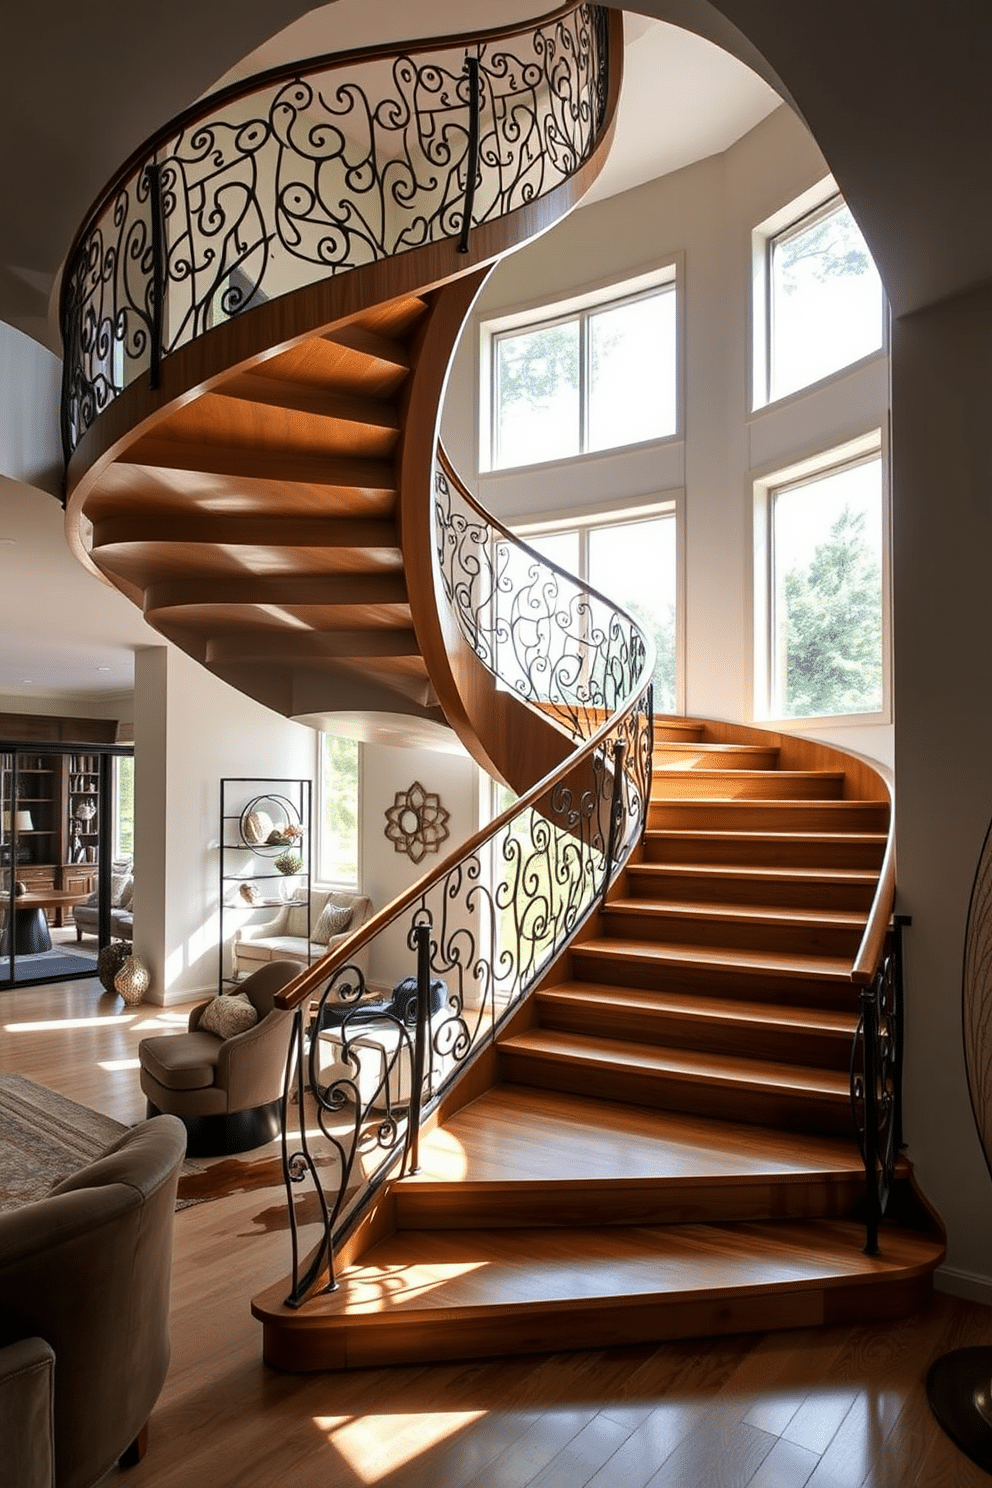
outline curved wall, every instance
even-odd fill
[[[451,375],[442,431],[457,469],[471,474],[482,503],[508,521],[579,507],[620,508],[636,498],[674,496],[682,505],[685,712],[740,721],[754,718],[752,522],[755,478],[874,428],[885,428],[888,415],[888,367],[883,354],[768,409],[749,411],[751,229],[830,174],[808,133],[788,108],[782,107],[725,152],[625,193],[582,208],[541,239],[512,256],[496,269],[479,300]],[[675,260],[681,273],[682,415],[679,438],[517,471],[478,472],[482,418],[477,394],[481,323],[488,318],[540,306],[609,282],[619,282]],[[892,722],[870,726],[831,722],[805,724],[800,731],[892,764]]]

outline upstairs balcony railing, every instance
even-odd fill
[[[318,1287],[334,1287],[335,1249],[386,1177],[417,1167],[420,1124],[541,978],[595,908],[642,834],[651,786],[653,645],[632,617],[519,542],[472,501],[442,458],[435,471],[435,580],[441,603],[449,603],[461,631],[495,681],[543,715],[555,718],[577,743],[567,760],[362,929],[339,952],[307,970],[278,999],[296,1012],[284,1103],[284,1158],[293,1249],[291,1303],[296,1305]],[[303,1236],[314,1222],[320,1232],[305,1246]]]
[[[79,234],[67,260],[61,308],[64,355],[62,433],[66,461],[96,417],[135,379],[145,375],[157,387],[162,359],[234,316],[318,281],[447,238],[466,251],[469,230],[544,196],[572,175],[594,149],[607,98],[608,27],[602,6],[562,6],[543,21],[457,41],[439,40],[386,51],[371,49],[297,63],[227,89],[192,107],[138,151],[109,186]]]

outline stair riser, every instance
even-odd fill
[[[783,832],[775,837],[752,841],[746,837],[672,834],[659,828],[647,832],[644,841],[645,861],[669,864],[704,864],[739,866],[804,868],[814,873],[820,868],[833,868],[878,870],[884,851],[884,841],[846,841],[841,838],[817,838],[811,842],[791,838]]]
[[[605,1100],[621,1100],[684,1113],[834,1136],[854,1135],[849,1101],[820,1094],[786,1090],[781,1087],[741,1086],[716,1080],[687,1078],[675,1072],[659,1072],[600,1065],[591,1060],[574,1060],[500,1049],[501,1072],[506,1081],[592,1096]]]
[[[863,927],[827,926],[814,923],[784,924],[751,923],[699,916],[683,917],[657,912],[638,913],[608,907],[602,916],[601,925],[606,938],[650,941],[656,943],[706,947],[729,947],[747,950],[848,957],[853,961],[862,940]]]
[[[839,979],[812,980],[799,975],[772,975],[742,967],[720,968],[686,966],[672,963],[661,965],[647,958],[640,960],[628,955],[621,957],[610,950],[608,942],[589,942],[571,949],[573,979],[635,987],[727,997],[740,996],[750,1001],[769,1001],[791,1006],[815,1006],[849,1011],[857,1005],[856,991],[849,982]]]
[[[697,742],[702,739],[704,731],[702,724],[682,724],[677,722],[667,723],[655,717],[653,726],[654,742],[660,744],[667,742]]]
[[[867,802],[840,802],[744,801],[698,800],[651,802],[648,815],[648,830],[660,830],[825,833],[881,833],[887,829],[887,808],[883,805]]]
[[[656,742],[652,757],[653,771],[660,771],[668,767],[691,770],[719,768],[728,771],[775,770],[778,753],[776,748],[739,748],[725,752],[702,747],[695,751],[692,743]]]
[[[806,776],[768,771],[754,773],[744,769],[713,769],[701,766],[690,770],[664,768],[652,774],[651,801],[680,801],[703,798],[715,799],[814,801],[839,799],[843,783],[841,779],[810,774]]]
[[[825,1287],[792,1286],[781,1290],[745,1288],[735,1295],[712,1292],[691,1298],[611,1297],[606,1305],[548,1306],[536,1308],[495,1310],[482,1316],[461,1317],[451,1312],[425,1317],[408,1314],[363,1328],[362,1323],[308,1326],[301,1315],[264,1322],[263,1355],[269,1366],[293,1372],[306,1372],[590,1348],[798,1328],[863,1324],[907,1316],[925,1306],[933,1290],[929,1274],[882,1286],[848,1283]]]
[[[874,893],[874,883],[858,884],[824,882],[811,870],[809,876],[798,879],[773,882],[717,873],[708,875],[689,872],[654,873],[647,865],[634,865],[627,868],[628,892],[631,897],[676,902],[738,903],[768,909],[783,908],[833,910],[868,913]]]
[[[573,1002],[537,997],[541,1027],[599,1037],[758,1059],[765,1059],[843,1072],[849,1068],[853,1031],[849,1033],[757,1023],[753,1020],[707,1019],[703,1007],[698,1015]]]
[[[681,1187],[676,1184],[630,1190],[615,1184],[606,1196],[570,1191],[559,1195],[547,1184],[537,1191],[521,1191],[509,1185],[482,1191],[465,1190],[465,1185],[453,1184],[424,1191],[399,1185],[395,1194],[397,1229],[494,1229],[544,1227],[579,1228],[586,1226],[679,1224],[777,1219],[840,1218],[862,1199],[864,1178],[858,1173],[792,1183],[736,1183],[733,1179]]]

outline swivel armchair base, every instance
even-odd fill
[[[201,1116],[179,1114],[187,1133],[187,1154],[192,1157],[235,1155],[262,1146],[279,1136],[281,1130],[280,1101],[276,1099],[263,1105],[231,1113],[222,1113]],[[147,1113],[149,1117],[162,1114],[152,1102],[147,1101]]]

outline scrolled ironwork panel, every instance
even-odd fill
[[[471,158],[471,90],[462,47],[436,48],[330,66],[326,62],[222,104],[205,103],[200,117],[157,145],[153,158],[160,166],[165,243],[163,356],[255,305],[336,274],[463,233],[467,185],[473,227],[513,211],[567,180],[592,152],[600,125],[608,59],[605,28],[591,5],[478,49],[477,157]],[[62,326],[68,370],[63,428],[67,456],[95,417],[148,365],[154,281],[147,163],[141,164],[87,228],[69,270]]]
[[[614,727],[570,760],[565,779],[519,803],[474,840],[474,845],[434,871],[371,939],[367,949],[373,965],[378,964],[377,985],[395,983],[391,1000],[380,991],[370,1004],[364,975],[353,963],[339,967],[327,981],[313,1007],[308,1042],[300,1031],[299,1070],[289,1072],[284,1111],[299,1130],[285,1137],[284,1158],[293,1242],[294,1276],[290,1301],[297,1304],[317,1285],[333,1285],[333,1236],[387,1175],[402,1172],[410,1159],[413,1070],[424,1070],[419,1107],[428,1111],[549,967],[599,901],[603,885],[637,839],[643,826],[650,759],[649,689],[645,688]],[[431,996],[429,1013],[422,1023],[426,1047],[418,1045],[409,1004],[396,1000],[414,969],[415,946],[426,927]],[[318,1243],[307,1264],[299,1259],[299,1214],[320,1225]],[[317,1207],[301,1205],[299,1184],[308,1178],[320,1190]],[[407,946],[408,960],[397,961],[398,945]]]
[[[484,666],[518,697],[552,715],[577,738],[589,738],[634,692],[649,660],[645,634],[633,618],[491,522],[479,508],[470,504],[439,462],[435,471],[434,534],[438,579],[461,630]]]

